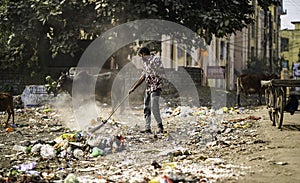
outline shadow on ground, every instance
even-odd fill
[[[287,125],[283,124],[281,129],[285,131],[300,131],[300,124],[285,124]]]

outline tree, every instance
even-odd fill
[[[55,0],[30,0],[26,1],[8,0],[2,0],[0,6],[0,18],[1,68],[14,68],[25,64],[29,69],[37,71],[45,66],[45,59],[41,59],[42,55],[45,54],[45,50],[49,50],[49,54],[54,58],[60,53],[72,56],[79,52],[83,52],[84,48],[80,44],[80,40],[87,40],[91,41],[95,39],[105,31],[113,27],[129,21],[151,18],[168,20],[180,24],[189,28],[210,43],[213,35],[217,37],[223,37],[235,33],[253,22],[252,14],[253,10],[248,0],[225,0],[221,1],[215,0],[175,0],[171,1],[167,0],[142,0],[137,2],[130,0]],[[260,3],[267,6],[274,2],[269,0],[264,1],[260,0]]]
[[[252,59],[248,60],[247,65],[247,69],[243,70],[243,73],[258,73],[265,72],[266,68],[265,63],[264,65],[263,59],[255,57],[251,57],[251,58]]]
[[[19,68],[21,70],[26,71],[27,68],[30,68],[36,71],[39,69],[40,65],[38,58],[38,44],[39,40],[45,36],[47,32],[36,18],[35,13],[31,8],[30,5],[24,2],[17,2],[6,0],[1,1],[0,12],[1,25],[0,26],[0,42],[1,48],[0,57],[1,61],[0,63],[1,69],[15,70]]]

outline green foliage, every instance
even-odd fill
[[[267,70],[266,66],[266,62],[262,59],[255,57],[251,58],[247,63],[247,69],[242,72],[245,73],[255,73],[266,72]]]
[[[1,60],[0,65],[1,69],[11,69],[13,70],[17,68],[24,67],[21,69],[32,68],[38,68],[37,43],[37,39],[40,38],[35,36],[40,35],[41,28],[38,25],[39,22],[35,19],[35,12],[31,10],[30,5],[22,1],[11,1],[7,0],[5,1],[1,1],[0,15],[1,19],[0,28],[0,41],[1,47],[0,56]]]
[[[19,68],[39,72],[45,60],[41,60],[42,50],[48,50],[50,55],[54,57],[61,53],[73,56],[84,49],[78,44],[79,40],[93,40],[107,30],[113,27],[130,21],[144,19],[162,19],[170,21],[186,26],[210,43],[212,36],[223,37],[236,32],[253,22],[252,16],[253,10],[248,0],[200,0],[175,0],[171,1],[167,0],[142,0],[138,1],[126,0],[29,0],[25,1],[1,0],[0,5],[0,69],[12,69]],[[275,1],[271,0],[260,0],[259,3],[266,7]],[[130,31],[134,34],[137,29],[133,27]],[[45,47],[45,40],[47,43]]]
[[[254,57],[247,62],[247,69],[242,71],[244,72],[242,73],[257,73],[266,72],[270,72],[270,68],[267,66],[267,62],[269,62],[269,60],[264,60],[260,58]],[[272,73],[279,74],[280,74],[282,67],[282,62],[285,60],[281,58],[279,59],[273,58]]]
[[[45,85],[47,93],[49,94],[53,93],[55,97],[57,94],[57,89],[58,83],[52,79],[52,77],[48,75],[48,76],[45,77],[46,83]]]
[[[1,92],[5,92],[12,93],[13,89],[11,85],[7,84],[5,85],[1,88]]]

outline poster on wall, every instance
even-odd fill
[[[47,93],[45,85],[27,85],[21,95],[22,102],[24,103],[24,107],[29,107],[40,106],[45,104],[50,101],[50,99],[54,97],[53,94],[49,94]]]
[[[207,78],[210,79],[225,79],[225,76],[226,70],[225,66],[207,66]]]

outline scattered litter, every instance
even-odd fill
[[[272,164],[279,165],[287,165],[289,163],[285,162],[275,162]]]
[[[166,126],[168,133],[151,135],[144,135],[139,133],[139,128],[126,125],[110,119],[99,131],[92,133],[87,129],[79,130],[74,130],[64,127],[57,119],[58,115],[53,107],[49,106],[36,107],[20,109],[18,115],[28,115],[25,122],[15,124],[13,133],[5,133],[9,135],[19,131],[23,133],[25,138],[31,135],[34,139],[17,142],[13,145],[14,154],[8,154],[3,157],[12,159],[15,179],[25,172],[30,182],[41,182],[45,180],[49,182],[61,182],[62,180],[66,183],[73,182],[193,182],[212,182],[232,177],[238,177],[246,174],[243,166],[231,164],[220,158],[220,154],[233,150],[239,150],[248,144],[267,143],[256,136],[256,131],[252,130],[256,122],[260,117],[250,116],[243,118],[231,119],[233,115],[245,113],[250,114],[248,110],[243,108],[223,107],[219,108],[178,106],[165,108],[163,118],[172,118]],[[98,125],[100,120],[89,119],[91,128]],[[1,144],[0,148],[6,148],[6,144]],[[250,161],[257,160],[253,157]]]
[[[248,117],[242,118],[232,119],[228,121],[231,122],[238,122],[250,120],[255,120],[256,121],[261,119],[261,117],[249,116]]]

